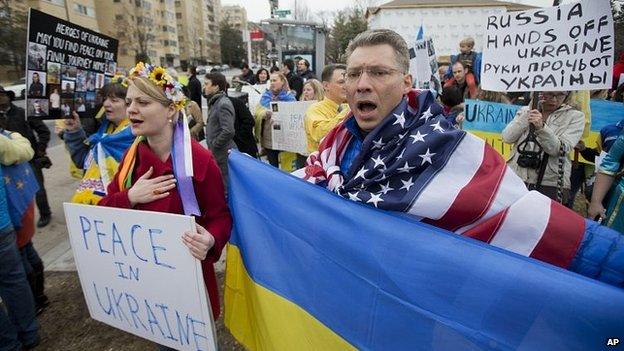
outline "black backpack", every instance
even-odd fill
[[[255,122],[254,118],[243,100],[239,98],[228,96],[233,105],[235,114],[235,124],[234,122],[235,131],[234,142],[236,143],[237,147],[240,152],[246,153],[255,158],[258,158],[258,151],[256,142],[253,133]]]

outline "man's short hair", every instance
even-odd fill
[[[286,59],[283,61],[283,65],[287,67],[288,67],[289,71],[293,72],[294,70],[295,65],[293,60],[291,59]]]
[[[249,65],[246,63],[244,63],[241,65],[241,69],[249,69]]]
[[[192,75],[196,75],[196,66],[190,66],[189,69],[190,74]]]
[[[445,88],[444,86],[440,99],[443,104],[452,108],[462,103],[463,101],[463,96],[461,90],[456,85],[452,85]]]
[[[307,69],[309,69],[310,65],[309,61],[306,59],[300,59],[299,62],[303,61]]]
[[[205,79],[207,79],[211,81],[212,85],[214,85],[218,86],[220,91],[227,91],[227,82],[226,78],[222,73],[218,72],[212,72],[205,75]]]
[[[324,82],[331,82],[332,76],[333,78],[334,71],[338,69],[345,70],[346,70],[346,66],[343,64],[330,64],[325,66],[322,72],[321,77],[321,81]]]
[[[365,47],[381,45],[389,45],[394,49],[397,63],[400,69],[405,73],[409,72],[409,53],[407,44],[403,38],[397,33],[388,29],[375,29],[373,30],[368,30],[357,35],[349,44],[346,50],[346,54],[348,58],[358,47]]]
[[[463,63],[462,61],[458,60],[454,63],[453,62],[452,69],[453,71],[453,67],[457,65],[460,65],[462,68],[463,69],[465,70],[466,68]]]

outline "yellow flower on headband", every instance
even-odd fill
[[[159,86],[163,86],[167,84],[167,80],[168,76],[166,70],[162,67],[159,66],[154,68],[149,75],[149,79],[154,83]]]
[[[129,81],[128,78],[123,75],[118,74],[114,76],[113,75],[111,82],[114,83],[120,84],[127,89]]]
[[[129,71],[129,79],[134,79],[138,77],[144,77],[157,86],[161,87],[166,96],[173,104],[178,111],[184,108],[186,104],[186,97],[182,91],[182,85],[178,82],[168,73],[164,67],[158,66],[154,66],[150,64],[144,64],[143,62],[139,62],[134,68]]]

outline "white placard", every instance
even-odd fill
[[[63,203],[70,240],[84,295],[92,318],[143,338],[180,350],[216,350],[214,323],[203,278],[200,262],[191,255],[188,249],[182,242],[181,234],[194,228],[194,218],[187,216],[147,211],[132,210]]]
[[[484,90],[501,91],[555,91],[600,89],[609,88],[612,83],[612,70],[614,54],[614,25],[609,0],[586,0],[579,2],[535,10],[509,13],[489,16],[486,27],[485,44],[482,61],[481,85]]]
[[[315,101],[301,101],[297,102],[271,102],[271,107],[272,113],[271,120],[272,142],[272,149],[277,150],[288,151],[298,153],[303,155],[307,155],[307,142],[304,123],[305,112]]]
[[[441,86],[438,74],[438,67],[433,40],[430,38],[426,38],[422,40],[417,40],[413,49],[413,52],[410,53],[410,73],[412,74],[414,81],[414,87],[421,89],[428,89],[436,91],[441,91]]]

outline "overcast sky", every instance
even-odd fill
[[[240,5],[246,8],[248,19],[255,22],[265,19],[270,18],[269,0],[221,0],[222,5]],[[355,2],[352,0],[296,0],[300,3],[305,3],[312,13],[320,11],[336,11],[350,6]],[[530,4],[537,6],[548,6],[552,4],[552,0],[507,0],[507,1]],[[295,0],[279,0],[279,5],[281,9],[294,9]],[[391,0],[367,0],[367,3],[383,4]],[[565,0],[562,2],[571,2],[571,0]]]

